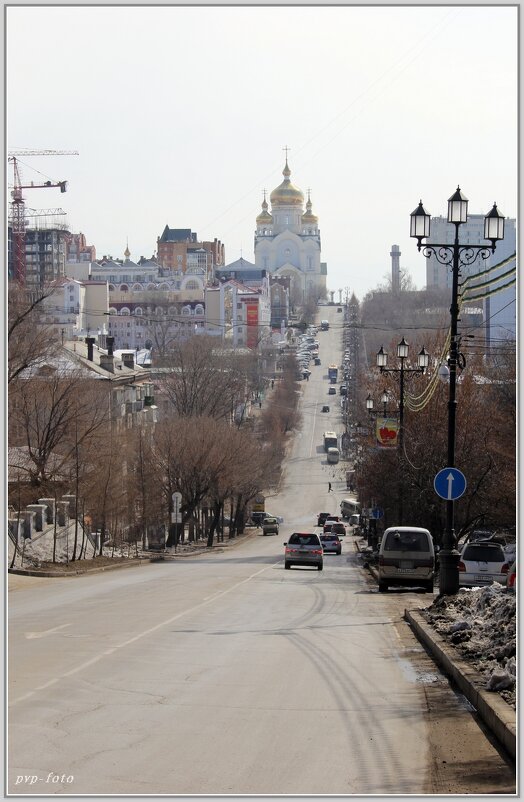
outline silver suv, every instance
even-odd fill
[[[318,534],[307,532],[295,532],[290,537],[288,542],[284,543],[285,549],[285,569],[289,569],[293,565],[305,565],[316,566],[319,571],[323,570],[323,548]]]

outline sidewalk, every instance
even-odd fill
[[[245,533],[230,539],[226,536],[223,542],[216,543],[209,549],[203,541],[194,545],[187,543],[181,544],[177,549],[169,548],[162,552],[151,551],[143,552],[137,557],[125,559],[119,557],[109,558],[105,565],[94,567],[88,567],[92,564],[90,560],[81,560],[76,563],[78,567],[73,570],[60,570],[60,564],[56,563],[56,567],[40,570],[35,568],[23,569],[8,569],[8,591],[20,587],[26,587],[28,583],[22,583],[18,578],[30,577],[34,583],[36,579],[59,578],[73,578],[83,575],[124,568],[145,566],[152,562],[167,561],[173,561],[203,554],[222,553],[226,550],[255,536],[258,530],[254,527],[250,527]]]
[[[404,609],[404,617],[414,634],[445,675],[452,681],[475,709],[478,715],[493,735],[504,748],[512,759],[516,761],[516,711],[496,692],[485,691],[485,680],[473,666],[457,655],[456,650],[441,637],[424,618],[420,611]],[[367,542],[362,536],[354,539],[355,549],[362,554],[367,548]],[[367,565],[368,569],[376,580],[378,575],[374,565]]]

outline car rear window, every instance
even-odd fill
[[[338,539],[339,539],[337,535],[325,534],[321,536],[320,540],[325,541],[338,541]]]
[[[504,562],[505,560],[503,551],[501,547],[476,544],[471,544],[465,548],[462,558],[464,560],[471,560],[491,562]]]
[[[393,531],[388,533],[384,546],[384,551],[428,551],[428,541],[426,533],[422,532],[417,532],[409,531]]]
[[[320,541],[317,535],[313,534],[305,534],[293,533],[290,538],[289,541],[290,544],[299,545],[312,545],[316,546],[320,545]]]

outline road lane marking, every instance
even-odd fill
[[[66,623],[53,628],[46,631],[38,632],[28,632],[24,633],[26,639],[33,639],[42,638],[54,633],[63,628],[71,626],[71,623]]]
[[[31,697],[39,691],[59,682],[60,680],[74,675],[117,651],[170,624],[184,616],[200,608],[209,604],[218,598],[229,593],[257,576],[273,567],[281,558],[279,557],[275,562],[263,568],[225,590],[206,598],[201,602],[174,616],[151,627],[139,634],[115,646],[105,650],[98,655],[86,661],[70,671],[64,673],[42,685],[13,700],[9,705],[12,706]]]

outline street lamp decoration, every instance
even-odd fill
[[[467,209],[468,201],[458,186],[456,191],[448,200],[448,223],[455,225],[455,238],[453,244],[421,243],[430,235],[430,215],[424,208],[421,201],[410,217],[410,236],[417,239],[417,247],[428,259],[432,254],[440,264],[452,268],[452,294],[450,310],[451,319],[450,328],[450,348],[446,371],[444,365],[439,368],[439,376],[449,382],[447,472],[455,468],[456,410],[456,384],[457,368],[461,366],[461,356],[459,352],[458,320],[459,312],[459,284],[460,270],[473,264],[479,257],[486,261],[495,250],[497,241],[504,239],[504,216],[500,214],[495,203],[489,213],[485,215],[484,228],[484,238],[490,241],[491,245],[461,245],[459,241],[459,226],[467,221]],[[456,548],[456,540],[454,528],[454,498],[446,500],[446,526],[439,555],[440,565],[440,595],[457,593],[459,588],[459,553]]]

